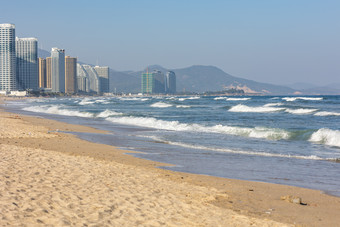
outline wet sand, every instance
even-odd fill
[[[127,152],[111,146],[87,142],[69,134],[61,133],[66,131],[105,133],[106,132],[83,126],[68,124],[51,120],[8,113],[0,108],[0,226],[33,226],[40,225],[63,226],[67,225],[80,226],[92,225],[105,226],[271,226],[338,226],[340,222],[340,198],[324,194],[319,191],[289,186],[236,180],[175,172],[154,168],[165,164],[140,159],[124,154]],[[302,201],[292,200],[298,196]]]

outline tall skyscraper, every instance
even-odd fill
[[[77,58],[66,56],[65,59],[65,92],[69,94],[73,94],[77,92]]]
[[[101,89],[100,87],[101,92],[106,93],[110,92],[109,91],[109,67],[107,66],[95,66],[94,69],[97,73],[100,79],[100,83]]]
[[[17,90],[16,77],[16,63],[15,40],[15,24],[0,24],[0,91],[8,91]]]
[[[46,88],[52,88],[52,59],[51,57],[47,57],[46,60]]]
[[[89,65],[82,65],[78,63],[77,66],[77,73],[78,89],[81,91],[91,93],[101,93],[100,86],[100,79],[97,73],[94,69],[94,68]]]
[[[51,61],[51,76],[52,80],[51,81],[52,88],[52,92],[65,93],[65,51],[64,49],[52,48],[51,55],[52,60]]]
[[[145,94],[158,94],[165,93],[165,82],[164,75],[161,71],[157,70],[155,70],[151,73],[147,72],[142,74],[141,88],[141,92]]]
[[[38,82],[39,84],[38,75],[38,61],[37,38],[20,38],[16,37],[16,60],[17,88],[20,90],[38,90]]]
[[[172,71],[168,71],[166,74],[166,93],[171,94],[175,94],[176,92],[176,76],[174,72]]]
[[[46,88],[46,59],[42,58],[39,58],[38,61],[39,77],[39,88]]]

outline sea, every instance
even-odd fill
[[[108,134],[84,133],[73,133],[81,138],[89,141],[117,146],[128,151],[140,151],[131,155],[145,159],[172,164],[161,168],[190,173],[261,182],[289,185],[320,190],[330,195],[340,196],[340,96],[178,96],[148,96],[128,97],[82,97],[42,98],[11,101],[7,102],[5,108],[12,112],[35,116],[107,130]]]

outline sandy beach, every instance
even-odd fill
[[[24,116],[6,112],[0,108],[0,226],[171,226],[340,226],[340,198],[327,195],[319,191],[289,186],[229,179],[175,172],[156,168],[165,164],[139,159],[124,153],[128,152],[108,145],[96,144],[81,140],[71,134],[63,133],[68,131],[106,133],[106,132],[83,126],[68,124],[46,119]]]

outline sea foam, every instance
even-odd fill
[[[305,114],[311,114],[319,110],[317,109],[310,109],[304,108],[301,108],[297,109],[286,109],[285,111],[292,114],[302,115]]]
[[[151,107],[160,108],[165,108],[173,106],[172,105],[167,103],[161,102],[157,102],[155,103],[150,105]]]
[[[123,113],[116,112],[111,110],[106,109],[105,111],[99,113],[96,117],[105,118],[112,116],[122,115]]]
[[[226,98],[227,101],[244,101],[249,100],[252,98]]]
[[[340,131],[338,130],[333,130],[326,128],[322,128],[312,134],[309,140],[311,142],[323,144],[327,145],[332,146],[340,147]]]
[[[23,108],[23,110],[33,112],[45,113],[52,114],[62,115],[67,116],[86,117],[93,117],[95,116],[91,113],[87,112],[80,112],[80,111],[64,109],[58,106],[29,106],[31,107],[27,107]]]
[[[291,102],[294,101],[298,100],[313,101],[319,101],[324,99],[321,97],[285,97],[281,99],[283,99],[283,100]]]
[[[230,112],[248,112],[261,113],[276,112],[285,110],[285,108],[280,108],[276,107],[266,106],[252,107],[240,104],[235,106],[234,106],[229,109]]]
[[[316,116],[340,116],[340,113],[336,112],[321,111],[314,114]]]
[[[245,127],[229,126],[220,125],[210,126],[205,126],[198,124],[191,124],[181,123],[177,121],[169,121],[159,120],[155,118],[143,117],[111,117],[106,120],[116,123],[132,125],[143,127],[147,127],[152,128],[164,130],[179,131],[203,132],[208,133],[216,133],[234,135],[255,138],[262,138],[272,140],[290,139],[290,132],[280,129],[261,127],[249,128]]]

